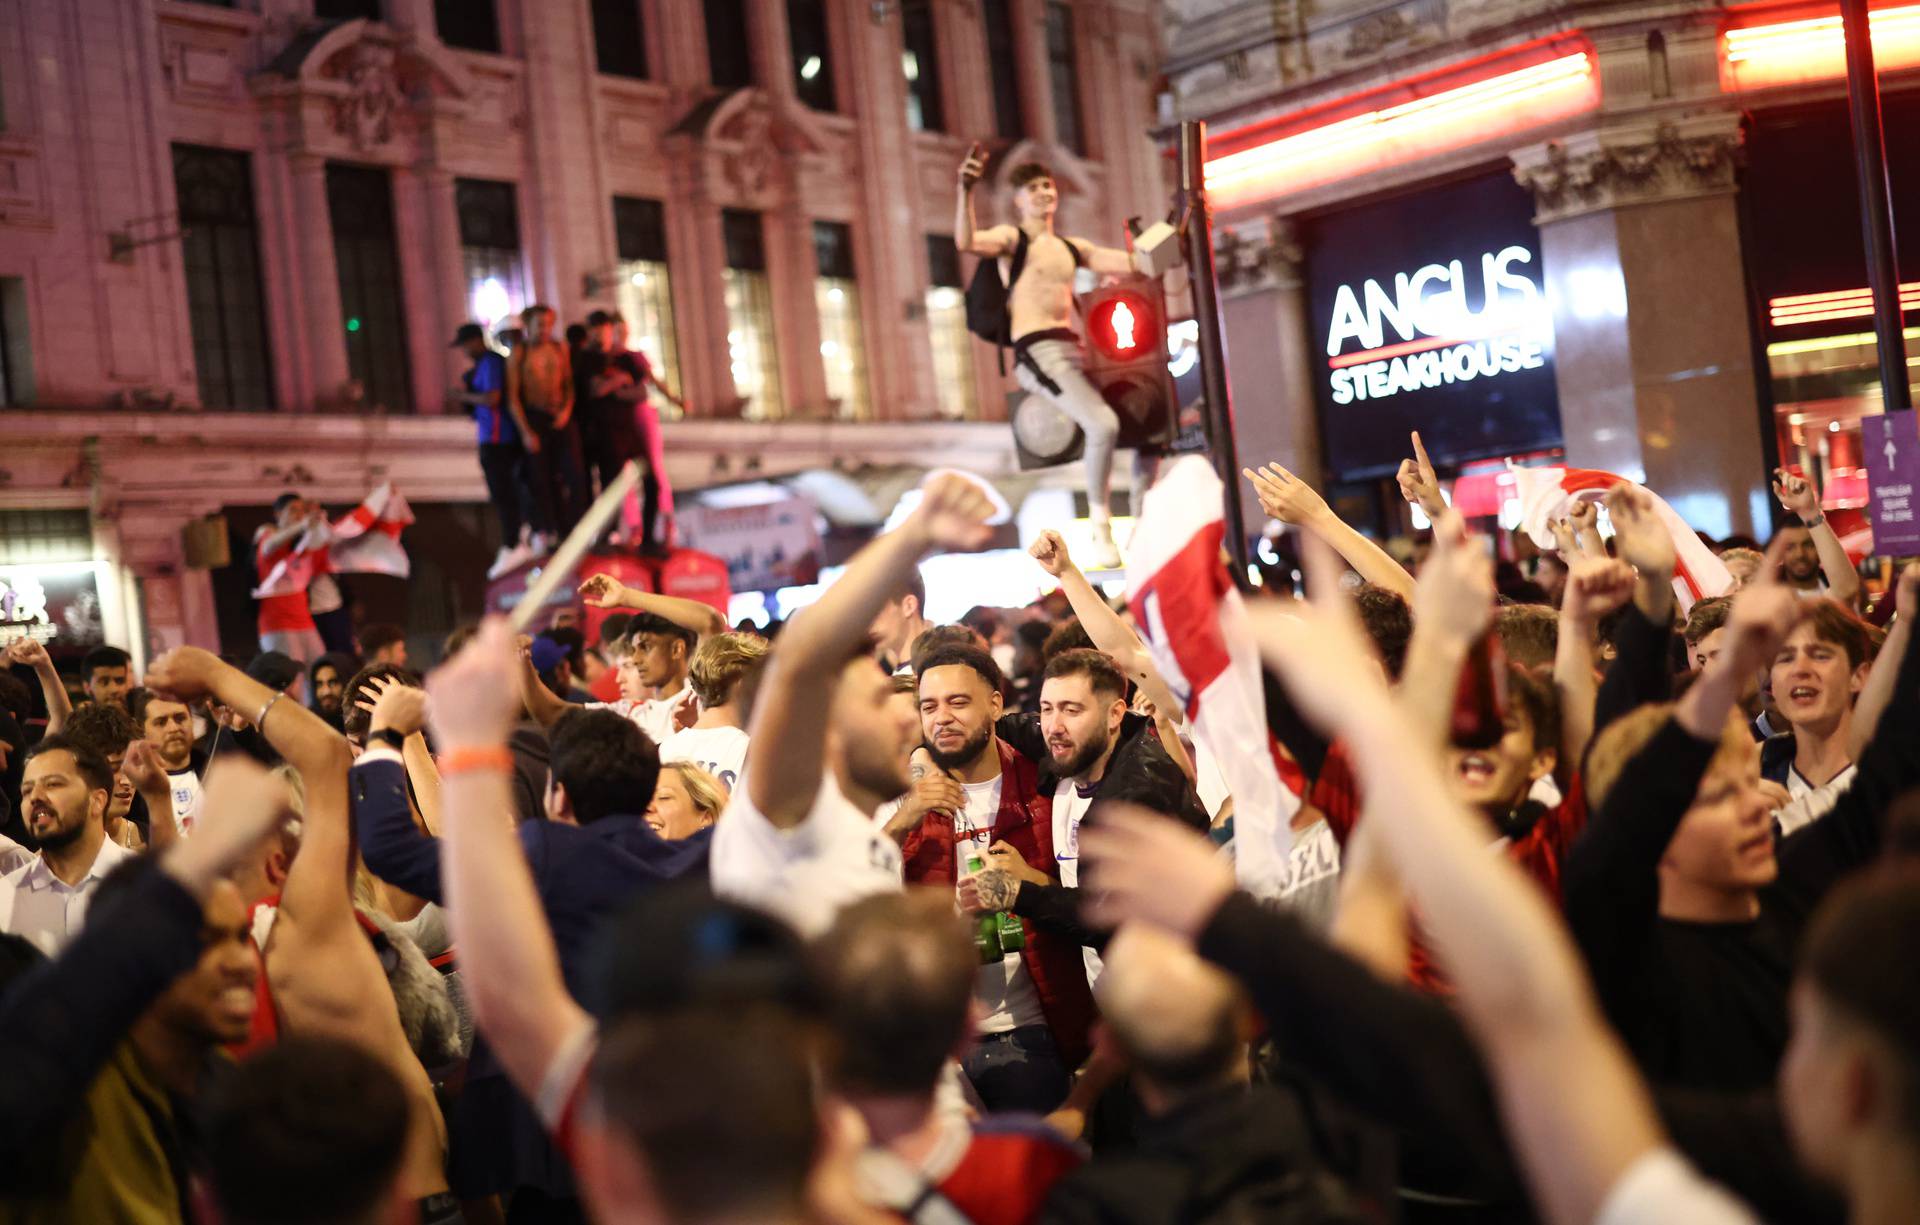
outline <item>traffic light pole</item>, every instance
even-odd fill
[[[1233,562],[1235,584],[1243,589],[1248,586],[1249,545],[1239,488],[1239,465],[1227,373],[1227,359],[1214,262],[1210,208],[1206,196],[1205,176],[1206,122],[1191,120],[1181,123],[1179,151],[1181,196],[1185,215],[1183,230],[1197,328],[1205,406],[1205,422],[1211,457],[1225,489],[1225,544]]]
[[[1884,410],[1889,413],[1911,409],[1894,232],[1889,201],[1890,193],[1885,164],[1883,123],[1876,69],[1870,34],[1867,0],[1842,0],[1841,8],[1848,80],[1849,106],[1875,326]]]

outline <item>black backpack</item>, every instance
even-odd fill
[[[980,258],[965,292],[966,325],[971,333],[994,344],[1001,351],[1011,342],[1008,302],[1011,287],[1022,274],[1029,244],[1025,230],[1016,228],[1018,236],[1006,280],[1001,281],[998,258]],[[1076,269],[1085,265],[1079,246],[1063,238],[1072,255]],[[1001,370],[1004,374],[1004,352],[1000,352]]]

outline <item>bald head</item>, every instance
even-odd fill
[[[1248,1005],[1236,981],[1199,958],[1187,945],[1157,929],[1132,924],[1122,929],[1108,945],[1096,995],[1103,1017],[1130,1058],[1137,1073],[1163,1094],[1175,1098],[1245,1077],[1243,1021],[1248,1016]]]

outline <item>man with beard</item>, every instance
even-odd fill
[[[49,956],[57,952],[82,927],[90,897],[100,880],[132,854],[106,838],[104,822],[114,786],[113,774],[101,756],[65,736],[46,737],[29,752],[22,783],[21,803],[27,829],[40,844],[40,855],[32,862],[0,879],[0,929],[27,938]]]
[[[996,734],[1023,756],[1039,765],[1039,793],[1051,797],[1050,830],[1059,883],[1036,871],[1009,849],[989,848],[987,871],[959,883],[962,908],[982,912],[1007,910],[1050,931],[1095,944],[1104,939],[1084,928],[1077,917],[1078,829],[1098,801],[1123,800],[1188,823],[1200,831],[1208,828],[1207,814],[1188,777],[1162,746],[1150,718],[1127,709],[1127,681],[1110,658],[1097,650],[1078,648],[1060,652],[1047,664],[1038,716],[1008,715],[997,720]],[[1090,947],[1083,950],[1088,980],[1098,980],[1100,956]]]
[[[948,643],[922,658],[918,672],[919,715],[928,753],[937,769],[920,776],[887,828],[901,842],[907,883],[954,885],[970,859],[979,858],[1043,885],[1056,884],[1051,801],[1039,792],[1038,767],[994,734],[1002,708],[1000,671],[989,654],[975,646]],[[1058,1107],[1069,1087],[1071,1071],[1088,1055],[1092,1002],[1076,943],[1026,924],[1028,940],[1018,953],[978,967],[974,989],[978,1039],[961,1063],[987,1109],[1045,1114]]]
[[[905,764],[917,727],[894,701],[891,681],[875,662],[866,631],[883,604],[927,552],[978,549],[990,539],[991,500],[977,480],[953,473],[929,481],[920,504],[902,525],[863,548],[819,601],[790,620],[769,660],[755,700],[749,732],[754,745],[745,776],[715,830],[711,859],[713,885],[721,896],[769,910],[811,937],[828,928],[843,904],[900,886],[900,851],[871,820],[878,806],[908,789]]]
[[[343,704],[346,682],[357,670],[357,665],[353,658],[342,653],[330,652],[318,658],[308,670],[309,707],[335,730],[343,730]]]
[[[186,704],[165,699],[151,690],[143,689],[132,694],[129,707],[143,738],[155,746],[169,781],[171,813],[176,831],[182,834],[191,834],[201,797],[201,779],[207,760],[194,748],[192,714]],[[164,841],[150,827],[149,837],[157,845]],[[164,820],[166,813],[156,814]]]

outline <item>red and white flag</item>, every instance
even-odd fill
[[[1304,781],[1296,763],[1281,750],[1268,731],[1261,668],[1242,601],[1224,561],[1223,486],[1204,456],[1186,455],[1174,461],[1145,496],[1142,514],[1129,545],[1128,602],[1158,670],[1184,709],[1196,741],[1204,743],[1224,772],[1234,804],[1234,852],[1239,883],[1258,898],[1277,898],[1286,891],[1292,819],[1300,807]]]
[[[1519,525],[1540,549],[1553,552],[1557,547],[1550,525],[1553,520],[1565,517],[1575,500],[1598,502],[1616,485],[1632,485],[1648,495],[1656,513],[1674,541],[1677,563],[1673,582],[1683,615],[1698,600],[1726,594],[1734,581],[1728,569],[1678,513],[1660,496],[1617,474],[1600,470],[1556,467],[1511,467],[1521,508]]]
[[[400,540],[403,529],[415,521],[405,498],[387,481],[373,491],[363,502],[338,520],[313,524],[295,543],[292,549],[279,554],[253,595],[256,600],[304,592],[316,575],[327,573],[372,573],[404,578],[410,575],[410,561]]]

